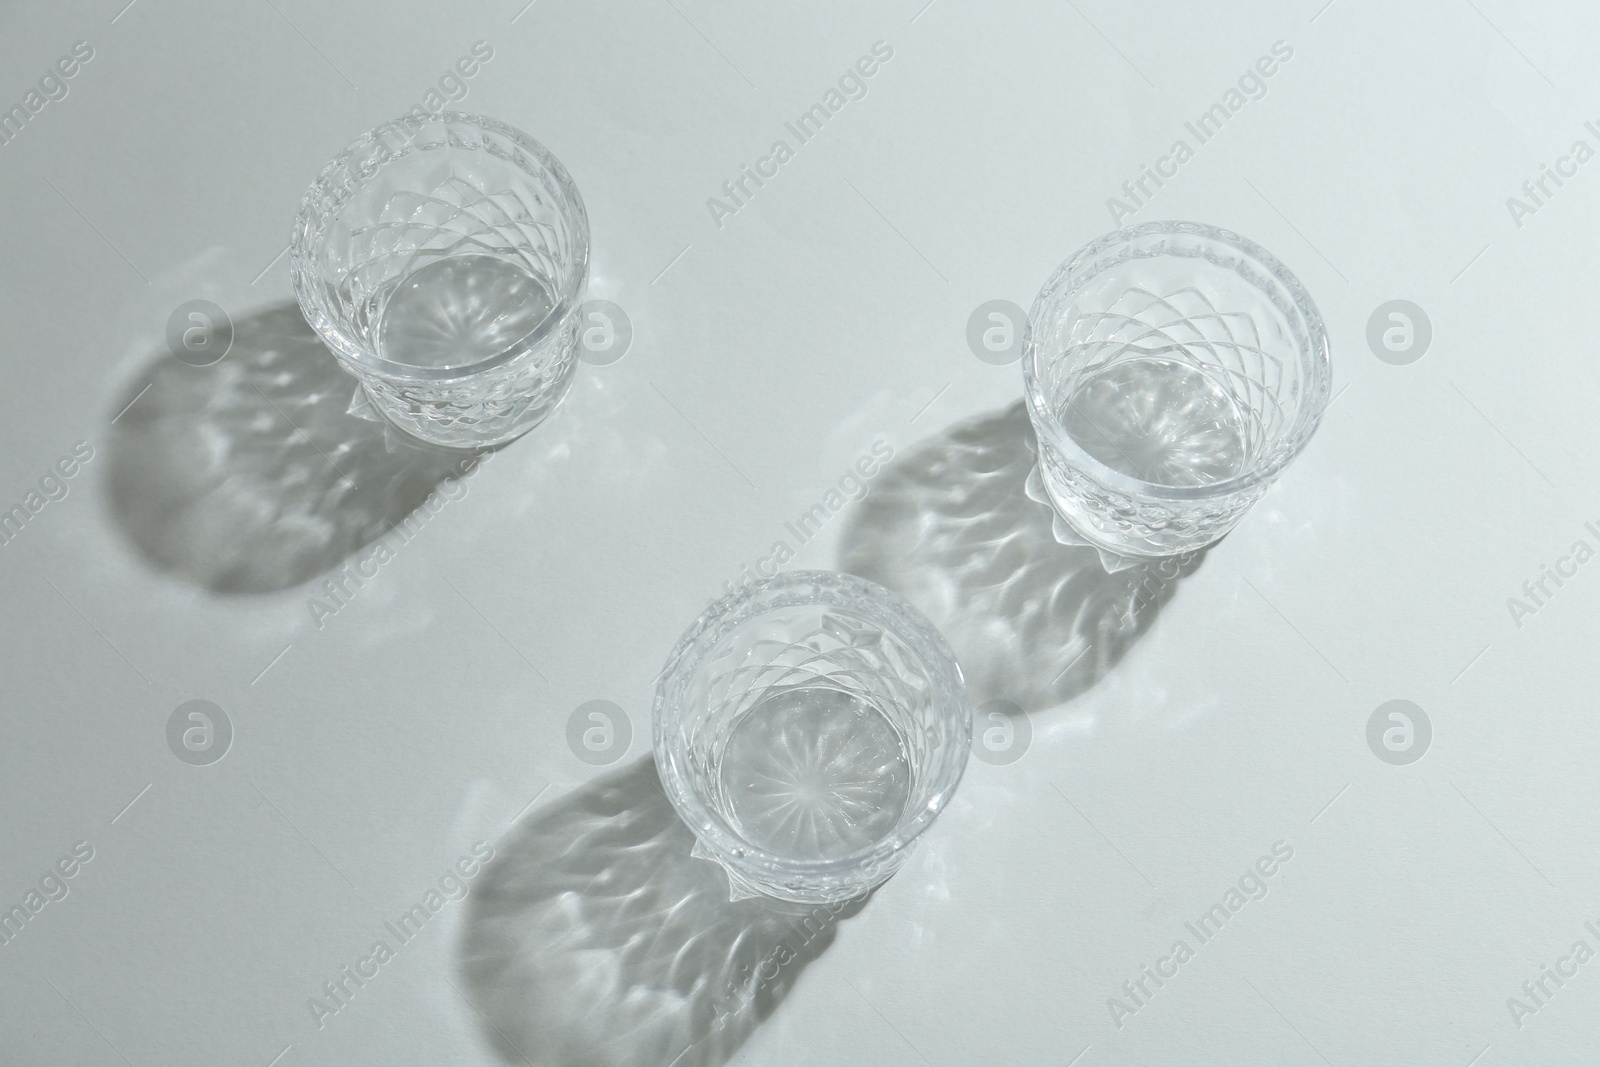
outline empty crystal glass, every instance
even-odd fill
[[[1198,550],[1226,535],[1310,439],[1329,400],[1331,379],[1329,348],[1321,316],[1302,283],[1266,250],[1232,232],[1190,222],[1152,222],[1102,236],[1073,255],[1049,278],[1032,307],[1023,364],[1026,399],[1038,442],[1043,489],[1059,515],[1088,543],[1113,556],[1154,557]]]
[[[891,591],[852,575],[800,570],[749,585],[717,601],[689,628],[670,655],[658,682],[654,711],[653,752],[667,796],[699,841],[694,852],[725,867],[734,897],[758,894],[810,903],[840,901],[861,895],[893,874],[907,859],[909,847],[949,801],[968,761],[971,714],[962,674],[945,639],[916,609]]]
[[[375,408],[398,427],[423,440],[454,447],[483,447],[510,441],[543,420],[565,395],[577,367],[579,314],[588,278],[589,227],[583,201],[565,168],[545,147],[521,132],[487,117],[447,112],[385,123],[359,139],[322,171],[303,199],[291,243],[293,285],[304,315],[345,369],[358,378]]]

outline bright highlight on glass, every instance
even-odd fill
[[[1069,258],[1046,283],[1032,308],[1023,365],[1027,405],[1038,440],[1042,484],[1056,510],[1085,541],[1116,556],[1164,557],[1205,547],[1226,535],[1308,442],[1330,397],[1331,362],[1321,314],[1297,278],[1262,247],[1228,231],[1189,222],[1154,222],[1102,236]]]
[[[668,659],[658,684],[654,713],[654,755],[667,796],[698,839],[697,853],[724,865],[735,897],[760,893],[790,901],[829,902],[856,897],[891,876],[906,860],[910,846],[946,805],[967,763],[971,725],[968,699],[959,667],[946,641],[918,611],[891,591],[854,576],[818,571],[790,572],[746,587],[713,604],[687,631]]]
[[[291,248],[293,284],[304,315],[344,367],[359,379],[375,407],[396,426],[425,441],[456,447],[485,447],[514,439],[547,417],[565,395],[577,366],[578,315],[588,278],[589,228],[583,201],[565,168],[543,145],[507,125],[479,116],[444,112],[386,123],[359,139],[323,170],[306,195],[296,221]]]

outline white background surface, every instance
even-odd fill
[[[1113,224],[1105,202],[1280,39],[1295,56],[1136,218],[1199,218],[1258,239],[1302,277],[1330,324],[1338,397],[1312,445],[1100,683],[1058,708],[1033,708],[1033,747],[1010,767],[973,762],[959,794],[908,867],[849,921],[734,1058],[737,1064],[1335,1064],[1495,1065],[1587,1062],[1600,995],[1600,962],[1590,962],[1519,1028],[1506,1003],[1600,919],[1594,824],[1597,564],[1588,565],[1518,629],[1505,603],[1597,520],[1592,303],[1600,162],[1592,162],[1518,229],[1505,202],[1600,117],[1592,50],[1600,15],[1587,5],[1448,0],[1204,4],[816,3],[761,7],[706,1],[353,3],[74,2],[7,6],[0,20],[0,103],[9,106],[78,39],[96,56],[0,155],[5,271],[0,293],[0,504],[9,508],[80,438],[97,457],[0,555],[0,903],[11,906],[79,839],[96,856],[0,955],[0,1060],[14,1064],[499,1063],[454,977],[466,905],[453,905],[320,1030],[305,1003],[459,856],[599,774],[567,749],[566,718],[584,700],[613,699],[633,718],[631,762],[647,752],[651,682],[673,640],[706,603],[881,436],[902,456],[961,419],[998,411],[1019,397],[1019,372],[975,360],[963,339],[971,309],[997,296],[1025,305],[1057,262]],[[496,51],[459,105],[526,129],[564,160],[586,198],[593,230],[593,294],[626,307],[637,336],[619,364],[585,368],[556,418],[500,454],[324,629],[310,625],[306,586],[254,597],[210,594],[148,565],[109,512],[110,427],[129,381],[164,354],[166,317],[185,299],[210,297],[238,317],[290,297],[285,247],[299,196],[323,163],[363,130],[410,107],[479,38]],[[718,229],[704,203],[881,39],[895,56],[748,206]],[[1106,1003],[1278,839],[1295,859],[1136,1015],[1117,1027]],[[197,697],[223,706],[237,731],[226,759],[200,769],[173,758],[163,732],[174,707]],[[1433,749],[1413,766],[1387,766],[1366,748],[1367,716],[1394,697],[1416,701],[1433,720]],[[1435,339],[1420,363],[1390,367],[1365,347],[1367,316],[1394,297],[1426,309]],[[843,515],[793,565],[833,567]],[[1060,662],[1060,648],[1017,649],[1030,664]]]

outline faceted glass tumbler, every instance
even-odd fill
[[[303,198],[291,244],[293,286],[304,315],[344,368],[358,378],[376,410],[401,429],[427,442],[454,447],[487,447],[514,439],[549,416],[569,388],[577,366],[579,317],[588,279],[589,225],[583,202],[567,170],[544,146],[518,130],[481,116],[446,112],[385,123],[359,139],[323,170]]]
[[[653,727],[654,757],[669,800],[699,840],[694,853],[724,866],[734,898],[758,894],[804,903],[838,902],[862,895],[898,870],[914,842],[947,804],[967,764],[970,740],[970,707],[961,671],[946,640],[914,607],[887,589],[853,575],[799,570],[749,585],[716,602],[689,628],[672,652],[657,683]]]
[[[1023,364],[1026,401],[1038,442],[1039,474],[1051,504],[1073,530],[1090,544],[1114,556],[1157,557],[1198,550],[1225,536],[1308,442],[1330,397],[1331,360],[1322,317],[1299,279],[1261,246],[1226,230],[1189,222],[1153,222],[1107,234],[1075,253],[1047,281],[1032,307]]]

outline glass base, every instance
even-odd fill
[[[524,422],[513,423],[509,429],[499,434],[468,434],[453,426],[441,425],[439,437],[425,436],[388,412],[380,399],[373,396],[362,381],[358,378],[346,413],[384,426],[386,447],[391,453],[403,444],[468,451],[480,451],[502,447],[515,441],[540,425],[555,413],[576,377],[576,360],[565,380],[537,414]]]
[[[1052,524],[1052,535],[1058,543],[1068,546],[1093,548],[1098,553],[1102,566],[1108,574],[1130,569],[1145,559],[1165,557],[1161,555],[1132,554],[1123,549],[1115,550],[1079,530],[1064,517],[1062,506],[1056,502],[1046,487],[1037,459],[1029,472],[1024,485],[1026,496],[1050,510]]]
[[[1075,515],[1074,510],[1052,491],[1042,470],[1042,463],[1036,459],[1025,481],[1025,493],[1031,499],[1049,509],[1051,513],[1053,538],[1062,545],[1094,548],[1106,573],[1115,573],[1130,569],[1144,562],[1194,554],[1210,547],[1223,539],[1232,528],[1223,530],[1211,538],[1165,550],[1157,550],[1142,540],[1114,541],[1106,537],[1084,517]]]

